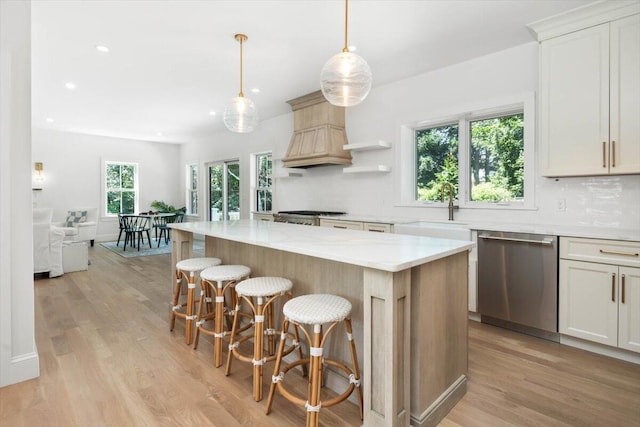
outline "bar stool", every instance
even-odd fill
[[[200,302],[196,319],[196,332],[194,345],[194,349],[197,348],[200,332],[214,337],[214,364],[216,368],[222,365],[222,346],[223,338],[231,332],[224,330],[223,321],[223,317],[232,315],[233,313],[225,307],[225,293],[227,289],[233,289],[236,283],[248,277],[251,273],[251,269],[243,265],[220,265],[207,268],[200,273],[201,283],[202,288]],[[215,307],[213,311],[209,309],[204,313],[204,303],[207,293],[215,296]],[[214,325],[213,330],[205,328],[205,322],[212,319],[214,320]],[[235,305],[236,300],[235,291],[231,296],[231,308]]]
[[[176,317],[185,319],[185,338],[186,344],[190,345],[192,340],[193,321],[195,320],[195,285],[201,271],[209,267],[218,265],[222,263],[221,259],[208,257],[202,258],[190,258],[179,261],[176,265],[176,283],[174,291],[170,321],[170,331],[173,331]],[[179,303],[179,299],[182,292],[182,281],[183,277],[187,283],[187,301],[184,303]],[[185,312],[178,311],[185,307]]]
[[[237,300],[230,339],[225,375],[229,375],[233,357],[245,362],[251,362],[253,366],[253,396],[255,401],[262,401],[263,367],[265,362],[275,360],[275,343],[274,336],[279,333],[274,329],[273,308],[273,303],[284,295],[290,300],[291,296],[292,283],[289,279],[278,277],[258,277],[242,281],[235,286]],[[253,334],[241,336],[238,330],[238,322],[240,315],[240,308],[242,300],[246,301],[250,308],[253,315]],[[243,342],[253,338],[253,357],[240,353],[238,346]],[[288,354],[296,348],[299,352],[299,357],[302,358],[297,328],[295,328],[295,342],[283,354]],[[264,344],[262,339],[267,336],[269,356],[264,357]],[[265,320],[267,324],[265,330]]]
[[[339,296],[324,294],[313,294],[296,297],[290,300],[283,306],[284,320],[283,327],[268,398],[266,413],[270,414],[274,393],[277,388],[281,395],[290,401],[306,408],[307,412],[307,426],[319,426],[319,408],[333,406],[347,399],[356,387],[358,392],[361,420],[363,416],[363,397],[360,385],[360,376],[355,344],[353,340],[350,316],[352,306],[350,302]],[[330,333],[341,321],[344,321],[351,352],[352,368],[341,362],[323,357],[323,348]],[[300,328],[308,341],[310,349],[310,357],[296,361],[280,369],[284,350],[286,333],[290,323]],[[349,386],[343,393],[325,401],[321,401],[320,394],[322,383],[322,371],[325,364],[331,365],[345,372],[349,379]],[[308,394],[306,400],[286,390],[283,383],[285,374],[291,369],[299,365],[310,363]],[[313,336],[304,328],[302,324],[313,325]],[[323,334],[323,324],[330,324]]]

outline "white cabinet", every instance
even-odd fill
[[[540,163],[542,176],[577,176],[640,173],[640,67],[640,14],[631,16],[545,40],[540,43],[540,67],[539,71]]]
[[[560,242],[559,305],[559,333],[603,344],[640,352],[640,256],[640,243],[563,237]]]

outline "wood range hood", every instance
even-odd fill
[[[298,168],[305,168],[323,165],[352,165],[352,160],[350,152],[343,149],[344,145],[348,143],[345,127],[345,108],[332,105],[325,98],[320,90],[288,101],[294,113],[294,133],[292,137],[283,162],[283,167]]]

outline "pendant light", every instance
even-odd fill
[[[244,34],[235,34],[234,38],[240,43],[240,91],[237,97],[232,99],[230,105],[227,106],[223,114],[223,121],[225,125],[230,131],[238,133],[248,133],[253,131],[257,125],[258,121],[257,111],[253,102],[249,99],[244,97],[243,90],[243,43],[247,41],[248,37]]]
[[[348,0],[345,0],[345,25],[344,46],[342,52],[335,55],[326,62],[321,72],[321,90],[327,100],[333,105],[347,107],[354,106],[362,102],[367,96],[371,88],[372,80],[372,74],[369,66],[365,60],[359,55],[349,51],[347,33],[348,35]]]

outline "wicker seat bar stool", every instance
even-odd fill
[[[195,336],[194,349],[197,349],[200,332],[213,337],[214,343],[214,366],[218,367],[222,365],[222,358],[223,340],[226,335],[230,334],[229,327],[225,332],[224,321],[226,316],[230,322],[233,312],[227,307],[235,307],[236,299],[234,288],[236,283],[249,277],[251,273],[251,268],[243,265],[221,265],[208,268],[200,272],[202,290],[201,293],[201,300],[196,318],[196,331]],[[205,311],[205,305],[203,302],[208,293],[215,296],[214,309]],[[229,305],[225,303],[225,294],[228,289],[231,292]],[[205,323],[209,320],[214,320],[214,324],[213,329],[206,328]]]
[[[266,362],[275,360],[275,336],[280,333],[274,329],[274,302],[282,297],[291,298],[292,283],[289,279],[278,277],[258,277],[245,280],[236,285],[235,289],[238,300],[236,305],[229,345],[225,375],[229,375],[233,358],[253,363],[253,395],[255,402],[263,399],[263,366]],[[242,301],[245,301],[250,308],[253,315],[253,334],[240,335],[241,330],[239,326],[240,310]],[[253,338],[253,355],[249,356],[241,353],[238,348],[241,343]],[[288,354],[297,348],[299,352],[299,357],[303,358],[299,343],[298,331],[296,327],[294,344],[284,351],[284,355]],[[264,340],[265,336],[267,340],[267,348],[268,356],[264,356],[265,345]]]
[[[170,317],[170,331],[174,330],[176,317],[185,319],[185,340],[186,344],[190,345],[192,341],[193,331],[193,326],[195,318],[195,289],[196,283],[199,279],[200,272],[206,268],[218,265],[222,263],[221,259],[210,257],[205,257],[201,258],[190,258],[179,261],[176,265],[176,281],[172,303],[172,309]],[[179,303],[182,292],[182,286],[184,281],[187,285],[187,298],[185,303]]]
[[[352,306],[348,300],[338,296],[326,294],[311,294],[296,297],[288,301],[283,307],[284,319],[282,331],[283,335],[279,345],[271,384],[269,392],[266,413],[270,413],[276,388],[287,400],[306,408],[307,412],[306,423],[307,427],[317,427],[319,423],[319,414],[321,407],[329,407],[344,401],[357,389],[360,409],[360,417],[363,418],[363,396],[360,384],[360,376],[355,344],[353,340],[350,316]],[[323,348],[329,335],[340,322],[344,322],[351,352],[352,366],[350,367],[340,361],[324,357]],[[309,357],[293,362],[281,368],[283,353],[285,345],[284,335],[287,331],[290,323],[300,328],[308,341],[309,347]],[[349,377],[349,385],[343,393],[326,400],[321,400],[321,388],[323,384],[323,371],[324,365],[330,365],[344,372]],[[298,396],[287,390],[283,384],[285,375],[291,369],[302,364],[309,364],[309,381],[308,394],[305,399]],[[312,334],[301,325],[313,325],[313,330]],[[323,333],[323,327],[324,323],[329,325]]]

